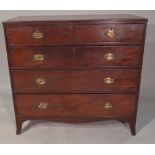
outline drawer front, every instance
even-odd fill
[[[17,109],[17,115],[22,116],[37,117],[64,116],[99,116],[103,117],[114,116],[114,117],[127,116],[134,114],[135,110],[135,100],[136,96],[135,95],[125,94],[83,94],[69,94],[71,95],[65,94],[57,95],[51,94],[47,95],[29,95],[25,94],[27,95],[15,95],[15,102]]]
[[[29,46],[27,45],[34,46],[42,46],[47,45],[45,46],[64,44],[71,44],[72,42],[72,26],[62,26],[58,25],[56,26],[10,26],[6,27],[6,32],[8,44],[10,46]]]
[[[12,71],[13,87],[15,92],[33,92],[35,93],[40,92],[71,93],[77,93],[106,92],[135,92],[137,87],[138,77],[138,70],[134,69],[124,70],[107,70],[99,69],[97,70],[36,70],[28,71],[30,70],[20,71]]]
[[[30,67],[35,68],[47,67],[54,68],[66,69],[85,68],[94,68],[96,67],[101,68],[106,66],[107,67],[136,67],[140,66],[141,51],[141,47],[135,47],[137,46],[129,47],[116,47],[91,47],[87,46],[89,47],[32,47],[34,48],[28,47],[22,47],[10,48],[8,54],[9,52],[9,55],[11,67],[16,68],[26,68]]]
[[[105,24],[101,25],[81,25],[75,26],[75,43],[79,44],[88,43],[109,43],[109,44],[114,43],[116,44],[120,42],[123,43],[131,43],[135,44],[142,43],[143,37],[144,25],[142,24]]]

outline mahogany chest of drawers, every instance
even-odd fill
[[[120,121],[129,123],[132,135],[136,134],[135,130],[140,84],[142,65],[147,19],[131,15],[99,15],[97,16],[70,16],[36,17],[18,17],[7,21],[3,23],[4,27],[9,65],[15,112],[17,130],[17,134],[20,134],[23,121],[39,119],[75,123],[108,120],[115,119]]]

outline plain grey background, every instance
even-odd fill
[[[155,127],[155,63],[155,11],[94,11],[82,11],[78,10],[74,11],[66,11],[60,10],[62,11],[0,11],[0,143],[155,143],[155,133],[154,135]],[[144,56],[142,77],[141,86],[139,105],[138,111],[137,126],[137,136],[131,136],[127,124],[124,125],[117,121],[109,121],[93,123],[81,125],[68,124],[48,122],[38,121],[33,121],[24,123],[23,135],[17,136],[15,134],[15,124],[12,99],[11,94],[10,82],[7,61],[2,21],[6,20],[10,18],[18,16],[47,15],[83,15],[86,14],[133,14],[144,17],[148,18],[148,23],[146,39]]]

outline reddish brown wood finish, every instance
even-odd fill
[[[143,33],[144,25],[140,24],[105,24],[103,25],[81,25],[75,26],[75,43],[79,44],[83,43],[84,44],[90,43],[92,44],[97,43],[101,43],[103,42],[104,44],[108,42],[108,44],[112,43],[115,44],[119,42],[127,42],[135,44],[140,44],[143,40]],[[111,38],[106,36],[105,34],[105,32],[112,28],[115,31],[116,35],[116,36]],[[90,35],[85,35],[88,34]]]
[[[23,46],[27,45],[32,46],[48,46],[60,44],[60,45],[67,44],[71,44],[72,42],[72,26],[68,25],[62,26],[63,25],[59,25],[55,26],[43,26],[45,27],[39,26],[10,26],[6,27],[6,32],[8,44],[10,46]],[[32,37],[32,34],[37,31],[38,31],[44,34],[43,38],[39,39],[36,39]]]
[[[128,47],[124,46],[120,47],[114,46],[113,47],[109,46],[95,47],[91,46],[83,47],[76,47],[72,46],[74,47],[32,47],[34,48],[28,47],[13,47],[9,49],[9,54],[11,66],[11,68],[15,69],[26,68],[43,68],[64,69],[73,69],[78,68],[76,69],[85,68],[94,68],[115,67],[140,67],[141,47],[137,46],[130,46]],[[44,60],[40,61],[35,61],[34,59],[34,55],[36,54],[43,54],[44,56]],[[110,61],[104,58],[104,57],[107,53],[111,53],[115,56],[114,60],[110,60]]]
[[[117,94],[119,95],[113,94],[82,94],[69,94],[64,95],[62,94],[58,95],[54,95],[50,94],[51,95],[17,95],[15,96],[15,100],[17,107],[17,115],[20,116],[39,117],[60,116],[74,116],[72,117],[79,116],[104,117],[113,116],[117,117],[126,116],[130,116],[134,114],[135,110],[135,101],[136,97],[135,95],[125,94]],[[38,108],[38,106],[40,102],[46,102],[48,105],[46,109],[42,109]],[[111,108],[107,109],[104,107],[107,102],[111,102],[112,106]]]
[[[30,71],[24,70],[26,71],[13,71],[12,74],[14,89],[15,92],[20,92],[25,93],[29,92],[36,93],[42,93],[46,92],[55,93],[107,93],[116,92],[114,93],[122,92],[126,93],[129,92],[131,93],[136,92],[137,85],[138,81],[138,72],[136,69],[124,70],[108,70],[96,69],[94,70],[56,70],[58,71],[52,70],[36,70]],[[44,85],[40,85],[36,84],[36,79],[39,79],[37,78],[42,78],[46,80],[46,82]],[[108,77],[114,78],[114,82],[109,84],[105,83],[104,79]]]
[[[9,21],[3,22],[5,35],[8,58],[9,68],[13,93],[14,106],[16,118],[17,134],[21,134],[22,123],[27,120],[37,119],[76,123],[83,122],[110,120],[114,119],[129,123],[132,135],[136,135],[136,119],[141,78],[142,64],[144,48],[147,19],[131,15],[92,15],[88,16],[76,16],[32,17],[18,17]],[[34,79],[44,75],[47,81],[46,85],[38,86],[34,85]],[[49,102],[50,107],[44,111],[35,107],[37,106],[38,102],[42,102],[43,99]],[[39,30],[45,35],[42,39],[32,39],[32,32]],[[33,55],[39,53],[45,54],[45,61],[36,61],[32,60]],[[105,76],[112,76],[116,79],[114,83],[106,85],[102,81]],[[103,58],[108,51],[115,53],[115,60],[107,61]],[[112,28],[117,35],[113,38],[109,38],[105,36],[105,32]],[[103,105],[108,99],[113,105],[113,109],[105,109]]]

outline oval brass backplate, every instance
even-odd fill
[[[48,103],[46,102],[40,102],[38,106],[39,109],[47,109],[48,107]]]
[[[46,57],[42,54],[34,54],[33,57],[34,60],[37,61],[43,61],[45,58]]]
[[[37,30],[37,32],[36,30],[33,34],[32,32],[32,37],[35,39],[40,39],[44,37],[44,34],[41,32]]]
[[[106,53],[104,56],[105,59],[109,61],[114,60],[115,59],[115,55],[113,53],[109,52],[110,53]]]
[[[43,78],[37,78],[35,82],[36,84],[40,85],[44,85],[46,82],[47,81]]]
[[[113,78],[109,77],[105,78],[104,78],[103,82],[104,80],[104,83],[109,84],[116,82],[115,81]]]
[[[106,109],[109,109],[113,107],[112,103],[108,102],[107,101],[104,105],[105,110]]]
[[[111,29],[108,29],[105,33],[106,36],[110,38],[112,38],[116,37],[116,33],[113,28],[109,28]]]

